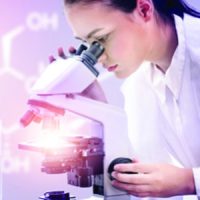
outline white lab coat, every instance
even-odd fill
[[[125,108],[128,118],[128,129],[129,135],[134,151],[136,157],[140,162],[153,163],[157,162],[172,163],[179,166],[194,168],[194,175],[197,193],[200,197],[200,19],[185,14],[183,21],[179,16],[174,16],[178,38],[178,46],[175,52],[170,65],[165,75],[156,68],[156,67],[149,63],[145,63],[133,74],[125,81],[121,88],[125,98]]]

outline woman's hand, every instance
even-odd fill
[[[166,164],[142,164],[138,162],[137,163],[123,164],[119,164],[114,167],[115,170],[112,175],[116,179],[112,183],[113,186],[126,191],[130,194],[139,197],[168,197],[172,196],[179,195],[195,194],[195,187],[192,169],[179,168],[172,165]],[[126,174],[123,172],[137,172],[137,174]]]
[[[107,101],[104,93],[100,85],[97,80],[91,84],[80,94],[79,95],[83,96],[96,100],[107,103]],[[64,59],[67,59],[67,57],[64,52],[63,48],[58,48],[58,56]],[[70,47],[68,50],[68,52],[72,55],[76,53],[76,49],[74,47]],[[57,59],[53,56],[49,56],[49,62],[51,63],[55,61]],[[74,98],[74,94],[66,94],[66,96],[70,98]]]

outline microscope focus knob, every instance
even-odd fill
[[[132,163],[132,160],[129,158],[120,157],[115,159],[110,163],[110,164],[108,168],[108,174],[111,181],[114,180],[114,179],[111,174],[112,174],[112,173],[114,170],[114,166],[117,164]],[[134,174],[137,172],[126,172],[124,173],[130,174]]]

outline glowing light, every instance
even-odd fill
[[[44,133],[46,134],[42,134],[38,140],[38,145],[44,148],[50,149],[64,147],[62,146],[66,146],[66,141],[62,138],[60,134],[54,133]]]

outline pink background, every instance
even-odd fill
[[[0,190],[0,200],[35,200],[46,191],[53,190],[61,190],[70,191],[74,194],[82,197],[87,196],[91,193],[90,189],[82,189],[77,192],[76,188],[67,186],[66,175],[47,175],[40,172],[40,162],[42,158],[39,154],[22,151],[17,148],[17,144],[23,141],[30,140],[36,135],[39,130],[37,126],[33,125],[25,129],[19,127],[18,121],[20,117],[26,109],[26,102],[30,88],[33,83],[41,72],[48,64],[48,56],[57,54],[57,48],[62,46],[65,50],[69,46],[78,44],[73,38],[64,16],[62,1],[17,0],[13,1],[9,0],[1,0],[0,11],[1,15],[0,20],[0,123],[0,150],[2,173],[0,177],[0,183],[3,183]],[[102,83],[111,104],[122,106],[124,100],[118,90],[121,82],[112,77],[103,79]],[[192,0],[191,4],[200,6],[199,0]]]

